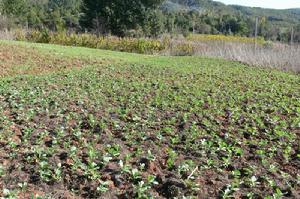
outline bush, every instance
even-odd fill
[[[160,42],[162,41],[156,39],[136,38],[121,38],[110,36],[102,37],[98,37],[92,34],[79,34],[62,32],[58,32],[38,31],[34,30],[27,33],[25,33],[22,31],[17,31],[16,36],[17,40],[34,42],[39,43],[47,43],[64,45],[69,46],[75,46],[93,48],[110,50],[128,52],[146,54],[154,54],[158,53],[162,51],[167,47],[165,42]]]
[[[32,31],[25,34],[26,40],[33,42],[40,43],[49,43],[51,41],[51,37],[49,32],[48,30],[44,30],[42,31]],[[19,41],[22,38],[18,38]]]
[[[212,41],[229,42],[247,43],[255,43],[255,38],[246,37],[227,35],[214,35],[196,34],[191,34],[187,36],[187,39],[190,41],[196,41],[203,42],[208,41],[208,42]],[[258,37],[257,42],[262,45],[266,42],[263,37]]]
[[[194,46],[190,43],[186,42],[174,42],[172,45],[172,46],[170,50],[170,54],[174,56],[190,56],[195,54],[195,50]]]
[[[111,36],[98,36],[86,33],[84,34],[79,34],[63,32],[38,31],[34,30],[26,33],[17,30],[16,35],[17,40],[27,41],[41,43],[47,43],[71,46],[85,47],[92,48],[116,51],[145,54],[167,54],[181,56],[199,54],[199,50],[198,48],[200,43],[204,44],[213,45],[216,43],[226,44],[233,43],[248,44],[252,45],[254,42],[254,38],[241,37],[235,36],[215,35],[211,35],[191,34],[187,39],[183,38],[177,38],[173,39],[167,35],[164,36],[160,39],[138,38],[126,37],[122,38]],[[263,46],[268,47],[271,45],[261,38],[259,38],[257,42]]]

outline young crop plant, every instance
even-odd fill
[[[93,162],[88,162],[88,165],[82,165],[82,170],[84,171],[85,177],[86,175],[89,179],[94,180],[98,179],[102,176],[101,175],[98,171],[99,171],[99,165],[98,167],[97,163]]]
[[[143,198],[154,198],[149,192],[149,191],[154,185],[158,185],[158,183],[155,178],[155,176],[149,175],[147,178],[146,182],[142,181],[139,181],[137,185],[134,185],[134,189],[136,193],[136,198],[142,199]]]
[[[106,182],[101,181],[97,187],[97,191],[101,193],[104,193],[109,191],[109,184],[110,183]]]
[[[0,178],[4,176],[5,172],[5,167],[4,169],[3,165],[0,165]]]
[[[152,153],[151,150],[148,150],[147,153],[147,159],[150,161],[155,161],[156,158],[155,157]]]
[[[17,196],[17,192],[15,190],[11,190],[4,188],[2,194],[3,192],[3,194],[5,198],[6,199],[15,199]]]
[[[107,151],[110,155],[114,157],[118,157],[120,155],[120,151],[121,149],[120,145],[116,144],[114,145],[107,145]]]
[[[134,182],[139,182],[142,178],[141,173],[137,168],[133,168],[129,171],[131,175],[131,179],[132,178]],[[140,167],[143,169],[143,168],[142,164]]]
[[[175,168],[175,163],[176,159],[178,156],[178,154],[174,151],[172,149],[168,148],[167,151],[168,156],[167,160],[166,164],[167,162],[167,167],[170,171],[171,170]]]
[[[51,181],[53,176],[53,173],[48,162],[44,161],[40,161],[42,162],[39,162],[39,168],[38,170],[40,178],[44,181],[47,182]]]
[[[58,182],[60,182],[62,179],[62,166],[60,162],[57,166],[58,167],[54,169],[53,179]]]
[[[224,190],[221,190],[221,195],[220,195],[222,199],[224,199],[233,198],[233,193],[239,190],[238,189],[238,188],[233,186],[230,184],[226,186]]]

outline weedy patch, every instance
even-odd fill
[[[95,59],[83,58],[65,57],[61,55],[54,54],[50,52],[44,53],[39,52],[39,49],[24,46],[16,45],[10,45],[0,44],[0,77],[7,77],[11,76],[31,74],[32,75],[37,75],[43,73],[56,72],[62,70],[73,68],[80,68],[84,66],[93,65],[97,65],[108,64],[109,60],[94,58]]]
[[[229,42],[250,43],[255,43],[255,38],[244,37],[240,36],[226,35],[216,35],[198,34],[190,34],[187,38],[188,40],[193,41],[198,41],[203,42],[210,41]],[[258,44],[262,45],[267,43],[264,39],[263,37],[258,37],[256,41],[257,41]]]
[[[300,77],[294,74],[279,71],[248,67],[239,63],[221,60],[195,57],[166,57],[134,55],[102,51],[95,51],[79,48],[61,48],[57,46],[37,45],[34,53],[20,52],[23,57],[31,57],[33,66],[38,65],[34,58],[42,63],[46,55],[39,51],[48,47],[56,51],[73,53],[74,57],[62,56],[61,61],[78,59],[91,67],[82,67],[78,70],[60,70],[62,63],[50,73],[45,73],[0,79],[0,179],[1,197],[8,198],[76,198],[237,198],[299,198],[300,182]],[[97,60],[103,54],[113,60],[123,56],[124,62],[105,64],[92,64],[74,55],[89,54],[91,59]],[[11,52],[22,48],[15,47]],[[23,64],[24,58],[18,64]],[[0,48],[9,48],[4,45]]]

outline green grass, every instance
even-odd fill
[[[45,197],[57,198],[64,194],[86,198],[106,197],[149,198],[197,197],[228,198],[232,197],[263,198],[297,197],[300,185],[300,136],[300,75],[273,70],[249,67],[239,63],[215,59],[196,57],[169,57],[151,56],[62,46],[1,41],[0,45],[17,49],[34,49],[44,59],[50,54],[63,60],[77,59],[89,61],[76,68],[69,67],[64,70],[46,70],[42,73],[22,73],[7,75],[0,79],[0,185],[4,190],[3,194],[9,197],[29,198],[31,193]],[[101,64],[90,60],[107,60]],[[41,67],[35,63],[33,67]],[[25,67],[18,69],[23,71]]]

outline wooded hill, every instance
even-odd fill
[[[110,34],[120,36],[147,37],[156,37],[164,33],[177,34],[187,34],[191,32],[205,34],[225,34],[245,36],[254,36],[255,18],[259,16],[258,35],[270,40],[277,40],[287,42],[291,40],[291,30],[294,29],[294,41],[300,41],[300,9],[277,10],[273,9],[254,8],[224,4],[216,1],[206,0],[148,0],[144,1],[140,0],[115,0],[111,1],[101,0],[0,0],[0,5],[2,16],[0,19],[0,29],[20,27],[34,29],[48,29],[54,31],[62,31],[66,30],[80,32],[90,31],[99,34]]]
[[[196,10],[202,12],[207,12],[225,14],[242,15],[246,17],[265,17],[270,23],[291,26],[300,23],[300,8],[290,9],[284,9],[280,10],[276,9],[270,9],[255,7],[250,7],[235,5],[226,5],[220,2],[208,0],[169,0],[164,2],[162,8],[170,11],[191,10]]]

